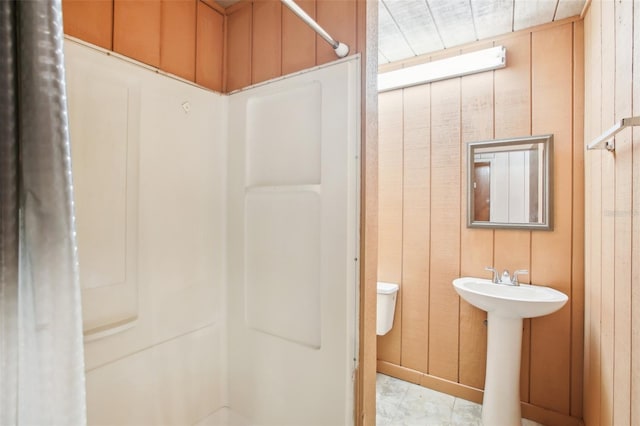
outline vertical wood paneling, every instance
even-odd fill
[[[379,202],[378,267],[378,280],[400,284],[402,280],[402,229],[403,163],[403,95],[402,90],[379,94],[379,175],[378,198]],[[401,347],[400,343],[402,326],[402,306],[403,290],[401,286],[396,305],[396,313],[393,327],[389,333],[378,338],[378,358],[399,365],[401,356]]]
[[[104,48],[111,50],[112,46],[113,24],[113,0],[96,0],[92,1],[82,0],[62,0],[64,32],[67,34]]]
[[[615,208],[613,214],[614,219],[615,259],[613,263],[615,286],[614,304],[615,308],[614,323],[614,350],[613,361],[614,365],[613,422],[620,425],[631,424],[631,407],[630,403],[631,391],[631,295],[632,209],[632,175],[633,159],[631,129],[627,129],[616,136],[615,175]],[[615,2],[615,58],[628,58],[633,56],[633,2]],[[615,87],[614,91],[615,101],[614,107],[616,120],[632,115],[632,62],[615,60]]]
[[[573,41],[573,96],[573,194],[572,267],[571,308],[571,408],[570,414],[575,417],[581,418],[583,410],[584,342],[584,303],[585,299],[584,282],[584,258],[585,240],[584,236],[585,210],[584,164],[584,104],[584,26],[582,21],[574,22]]]
[[[220,13],[201,2],[198,2],[197,15],[197,48],[195,78],[196,83],[217,91],[222,91],[223,82],[222,78],[224,39],[224,18]]]
[[[282,7],[280,1],[268,0],[258,0],[253,3],[252,52],[251,70],[252,82],[253,84],[271,79],[282,75],[281,65],[282,57],[282,47],[281,43],[282,31]]]
[[[331,46],[318,36],[305,24],[277,0],[255,0],[244,4],[240,3],[229,8],[227,12],[227,64],[226,91],[230,91],[306,68],[335,61],[337,57]],[[358,27],[365,24],[364,13],[364,6],[360,8],[362,17],[358,18],[358,2],[363,0],[305,0],[296,2],[315,19],[334,38],[350,46],[349,55],[363,50],[356,43],[358,30],[364,34],[364,29]],[[248,72],[249,81],[245,80]]]
[[[495,135],[497,139],[526,135],[530,135],[531,129],[531,100],[530,95],[531,75],[530,71],[531,67],[530,33],[525,33],[496,41],[496,45],[504,45],[509,53],[509,66],[503,69],[495,71],[495,107]],[[498,270],[507,269],[511,270],[522,269],[531,270],[530,257],[531,232],[514,230],[494,230],[494,265]],[[530,319],[525,319],[524,324],[521,364],[521,375],[520,379],[521,397],[523,401],[529,401],[529,385]],[[526,282],[531,282],[529,277],[525,277]]]
[[[226,78],[225,92],[230,92],[237,89],[251,85],[252,67],[251,61],[252,37],[251,33],[252,25],[252,4],[248,3],[230,13],[227,17],[227,40],[226,47],[227,51]]]
[[[162,0],[161,44],[160,49],[160,68],[164,70],[194,82],[195,76],[196,38],[195,31],[188,31],[196,26],[196,1],[192,0]]]
[[[380,281],[385,281],[399,283],[401,279],[402,235],[402,220],[403,154],[402,150],[403,144],[403,91],[395,91],[379,94],[379,151],[381,155],[379,161],[379,205],[384,207],[379,210],[379,259],[378,268]]]
[[[377,54],[377,4],[364,0],[357,0],[357,19],[356,23],[358,40],[357,50],[362,54],[361,69],[362,73],[361,86],[361,126],[360,165],[361,186],[360,197],[361,202],[360,215],[360,246],[359,331],[358,366],[355,379],[355,395],[356,403],[355,424],[360,425],[374,425],[376,417],[376,320],[377,241],[378,231],[378,184],[378,95],[376,86],[377,62],[374,58]]]
[[[316,0],[316,19],[319,25],[323,27],[334,39],[349,45],[351,55],[356,51],[356,0],[343,0],[339,1],[331,0]],[[316,37],[317,49],[316,64],[319,65],[336,60],[337,57],[332,47],[318,36]]]
[[[633,214],[632,225],[632,243],[631,256],[632,274],[631,315],[631,363],[630,370],[631,388],[630,403],[631,407],[630,424],[640,424],[640,284],[640,235],[640,128],[636,127],[632,129],[633,150],[632,155],[632,210]],[[640,115],[640,44],[634,41],[640,40],[640,7],[633,7],[633,23],[632,70],[632,103],[634,116]]]
[[[219,14],[226,13],[225,33],[219,38],[218,18],[212,19],[211,11],[201,13],[196,26],[196,10],[206,10],[196,6],[199,0],[63,0],[64,20],[66,33],[214,89],[228,92],[286,74],[330,62],[337,58],[332,48],[289,10],[283,10],[281,2],[276,0],[260,0],[241,2],[224,11],[211,0],[201,0]],[[357,44],[359,30],[364,41],[365,6],[360,6],[361,12],[358,16],[358,2],[367,5],[363,0],[302,0],[297,3],[338,40],[349,45],[351,54],[361,51],[365,43]],[[218,75],[221,61],[224,67],[223,78]],[[223,47],[218,49],[221,39]],[[199,35],[195,34],[197,25]]]
[[[571,96],[554,96],[567,87],[572,87],[573,37],[571,23],[543,32],[534,32],[532,36],[532,130],[534,134],[554,133],[554,164],[561,167],[554,167],[554,204],[554,229],[550,232],[537,232],[532,234],[531,279],[533,283],[552,286],[566,294],[571,294],[572,194],[572,162],[573,158],[572,139],[572,113]],[[530,402],[566,414],[570,413],[570,346],[571,300],[561,310],[551,315],[532,319],[531,347]],[[550,347],[556,348],[552,353]]]
[[[640,280],[640,193],[640,131],[636,127],[622,131],[615,138],[616,152],[589,151],[585,154],[587,215],[585,223],[587,239],[586,259],[585,344],[585,424],[638,424],[640,419],[640,292],[637,285]],[[640,38],[640,10],[636,2],[618,1],[594,1],[585,16],[585,137],[587,142],[597,136],[617,119],[627,116],[640,114],[640,46],[637,42]]]
[[[113,47],[114,51],[155,67],[160,67],[161,2],[160,0],[115,0],[114,11]]]
[[[314,31],[299,18],[290,11],[287,7],[282,7],[282,74],[287,74],[314,66],[316,58],[316,36]],[[311,17],[315,19],[315,0],[299,0],[295,2]]]
[[[222,68],[224,45],[224,19],[219,7],[210,0],[121,0],[102,0],[90,1],[65,0],[64,5],[65,32],[86,41],[114,51],[181,77],[198,83],[222,92]],[[199,50],[195,47],[200,38]],[[210,7],[203,6],[206,2]]]
[[[429,304],[429,284],[430,194],[430,86],[423,85],[404,89],[404,143],[403,194],[402,267],[402,324],[401,365],[420,371],[427,371],[428,338],[428,310],[423,308]]]
[[[493,138],[494,128],[493,73],[482,73],[476,75],[466,76],[461,79],[461,129],[462,133],[461,160],[461,253],[461,276],[485,276],[484,267],[493,265],[493,230],[467,228],[467,167],[466,142],[489,140]],[[460,300],[460,342],[459,379],[461,383],[478,388],[484,388],[486,361],[487,328],[484,322],[487,316],[486,312]]]
[[[587,172],[585,190],[590,202],[585,204],[588,211],[588,220],[584,223],[589,235],[587,256],[585,263],[587,269],[585,287],[586,310],[585,315],[585,379],[584,416],[586,424],[597,425],[601,423],[600,414],[601,384],[601,359],[600,355],[601,339],[600,326],[601,316],[600,302],[601,278],[602,230],[601,223],[602,203],[601,160],[603,152],[599,150],[586,153],[585,166]],[[586,17],[585,73],[587,77],[585,81],[586,110],[590,115],[585,119],[586,143],[601,134],[601,104],[602,66],[600,2],[592,2]]]
[[[429,374],[454,381],[458,381],[458,343],[459,299],[452,286],[451,280],[459,275],[460,267],[460,168],[461,151],[460,142],[460,79],[452,79],[432,84],[431,127],[432,131],[431,156],[431,223],[429,323]]]
[[[584,161],[585,179],[584,219],[585,223],[585,261],[584,276],[585,281],[584,302],[584,376],[582,402],[583,400],[583,415],[585,419],[590,418],[594,408],[590,405],[591,389],[592,378],[590,369],[591,363],[591,349],[592,344],[591,321],[591,311],[590,307],[592,302],[591,295],[587,286],[592,281],[591,272],[591,265],[589,261],[592,257],[593,246],[592,241],[592,226],[586,226],[592,222],[592,193],[591,189],[592,169],[591,155],[585,155]],[[592,82],[592,66],[587,66],[594,61],[592,48],[594,32],[592,22],[592,13],[586,13],[584,20],[584,83],[585,87],[584,94],[584,136],[586,145],[594,133],[591,129],[593,121]]]
[[[590,222],[586,224],[587,227],[591,226],[591,258],[593,262],[586,262],[590,267],[590,286],[586,290],[590,296],[589,314],[590,322],[585,327],[589,327],[590,339],[590,345],[584,349],[589,351],[590,364],[586,365],[590,379],[589,388],[589,395],[585,400],[585,408],[591,411],[589,423],[600,424],[600,409],[601,379],[600,370],[602,366],[600,349],[601,345],[601,279],[602,229],[601,225],[602,207],[602,172],[601,161],[603,151],[590,152],[591,184],[589,190],[591,194],[591,215]],[[599,130],[591,136],[595,137],[599,134]],[[598,124],[597,129],[601,129]]]
[[[522,33],[515,36],[497,40],[494,45],[502,45],[507,49],[509,65],[494,72],[495,84],[495,137],[499,139],[503,138],[520,136],[531,133],[530,87],[531,76],[530,72],[531,64],[530,40],[531,36],[529,33]]]
[[[602,155],[602,225],[601,286],[601,360],[602,364],[601,377],[602,392],[600,401],[601,419],[601,424],[613,424],[614,381],[613,377],[614,365],[614,343],[615,287],[614,271],[615,253],[615,239],[614,235],[615,221],[615,170],[614,155]],[[615,19],[614,2],[603,1],[602,8],[602,80],[610,83],[609,87],[603,87],[601,95],[602,106],[601,117],[601,129],[604,130],[610,127],[615,115],[614,106],[615,85],[611,85],[615,80]]]
[[[378,357],[384,370],[424,384],[437,383],[445,388],[453,382],[460,382],[460,396],[470,389],[483,387],[486,349],[486,331],[482,322],[486,314],[462,301],[452,292],[451,279],[463,275],[488,276],[483,267],[492,264],[501,269],[530,269],[533,283],[553,286],[568,294],[571,302],[559,313],[524,323],[521,375],[521,399],[532,403],[526,411],[538,413],[537,421],[551,425],[577,423],[582,416],[582,302],[584,298],[583,277],[583,160],[582,116],[583,110],[582,87],[583,57],[580,26],[574,33],[574,22],[566,22],[539,29],[498,38],[491,43],[507,47],[509,66],[500,70],[404,89],[404,180],[402,261],[403,303],[398,306],[402,319],[400,342],[400,364]],[[556,229],[552,231],[485,230],[466,228],[466,177],[465,142],[533,134],[553,133],[556,139],[556,166],[564,169],[556,174]],[[425,273],[425,266],[416,261],[425,255],[415,242],[422,230],[413,215],[422,205],[413,188],[419,161],[430,161],[430,175],[429,212],[430,228],[427,290],[425,296],[410,278]],[[420,160],[421,155],[412,155],[408,143],[409,129],[422,113],[408,98],[423,89],[421,105],[430,105],[430,159]],[[421,319],[428,325],[426,351],[428,355],[426,370],[409,359],[425,350],[425,342],[413,334],[422,326]],[[398,339],[378,338],[380,354],[398,354]],[[380,215],[396,206],[380,201]],[[419,303],[424,303],[422,311],[429,316],[424,320],[416,314]],[[385,156],[399,154],[380,150],[381,165]],[[476,43],[468,49],[482,49],[486,43]],[[380,187],[384,186],[386,177],[380,172]],[[380,220],[380,234],[386,232],[384,222]],[[389,118],[380,110],[381,123]]]

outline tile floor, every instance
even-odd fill
[[[205,418],[197,422],[194,426],[250,426],[250,422],[245,419],[240,415],[236,413],[228,407],[224,407]]]
[[[481,417],[481,405],[388,376],[377,373],[377,411],[376,426],[482,426]],[[522,419],[522,426],[543,426],[527,419]]]

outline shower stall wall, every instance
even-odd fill
[[[359,57],[354,57],[231,95],[229,99],[228,186],[228,293],[230,406],[250,419],[251,424],[284,425],[336,425],[352,423],[356,348],[356,291],[358,279],[359,95]]]
[[[359,57],[353,57],[224,97],[96,48],[68,39],[65,45],[73,167],[75,183],[86,358],[88,424],[219,424],[231,409],[250,424],[352,424],[356,341],[358,226]]]
[[[224,272],[225,268],[225,151],[226,98],[216,94],[156,73],[149,69],[68,39],[65,45],[71,138],[84,325],[88,424],[192,424],[225,404],[226,393]]]

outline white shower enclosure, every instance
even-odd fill
[[[358,60],[354,58],[231,95],[229,101],[228,185],[229,197],[228,214],[229,387],[230,406],[258,422],[268,424],[338,425],[352,423],[356,347],[356,295],[358,244],[359,73]]]
[[[360,68],[358,55],[224,96],[199,88],[141,65],[76,41],[66,40],[68,92],[83,302],[89,424],[159,424],[344,425],[354,422],[354,376],[357,360],[357,313],[359,214]]]

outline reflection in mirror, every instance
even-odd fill
[[[469,227],[533,229],[552,230],[552,163],[553,135],[527,137],[479,142],[471,142],[467,144],[468,171],[467,189],[468,195],[468,219],[467,223]]]

